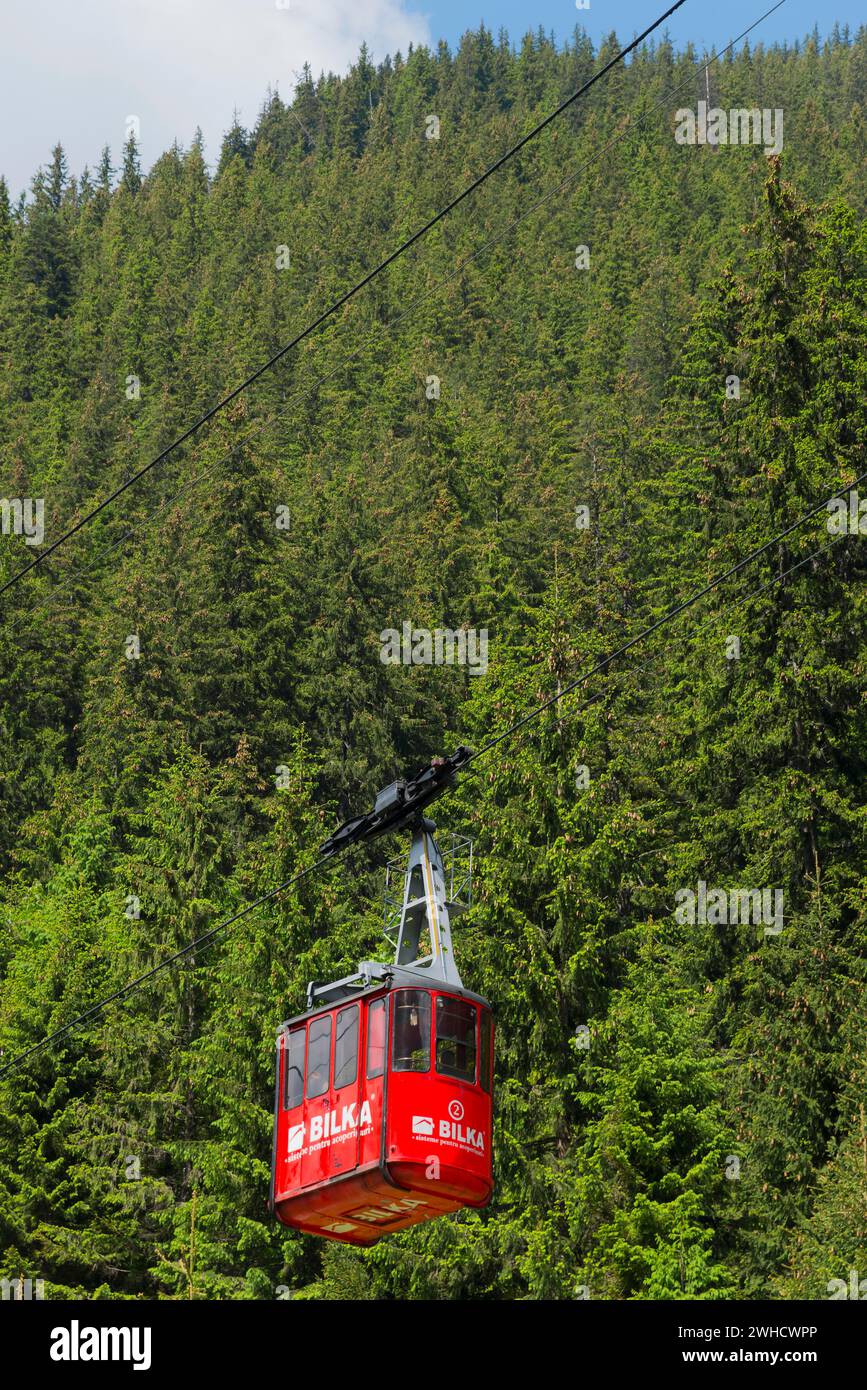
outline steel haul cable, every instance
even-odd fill
[[[631,51],[686,0],[679,1],[642,34],[601,69],[580,89],[564,102],[459,195],[429,222],[362,280],[318,320],[271,358],[250,377],[171,445],[88,514],[31,563],[15,575],[0,588],[2,593],[92,519],[117,497],[188,438],[203,424],[251,384],[321,322],[339,307],[425,233],[531,139],[549,124],[612,67]],[[483,756],[494,747],[569,694],[591,677],[600,673],[639,642],[646,639],[666,623],[693,605],[719,585],[727,580],[818,513],[829,502],[854,490],[867,475],[865,472],[851,486],[820,503],[785,530],[670,610],[659,619],[571,682],[565,687],[473,753],[469,762]],[[204,944],[206,949],[212,944],[218,933],[229,927],[303,878],[323,867],[333,855],[328,855],[253,902],[161,962],[76,1018],[0,1068],[0,1077],[25,1058],[42,1049],[80,1024],[93,1017],[114,1002],[118,1001],[139,988],[161,971],[176,963]],[[808,557],[769,583],[778,582],[813,557]],[[752,29],[785,1],[779,0],[777,4],[751,26]],[[221,465],[217,464],[208,469],[208,474]],[[600,695],[587,702],[592,704]],[[234,445],[232,452],[242,446]],[[547,195],[545,202],[553,195]],[[128,537],[125,533],[121,541]]]
[[[185,946],[164,959],[110,995],[93,1005],[82,1013],[0,1068],[0,1077],[19,1064],[22,1060],[42,1050],[66,1035],[81,1024],[97,1016],[112,1004],[120,1001],[140,988],[163,970],[177,963],[201,946],[211,944],[216,935],[247,916],[256,909],[284,892],[291,886],[319,870],[334,855],[327,855],[277,886]]]
[[[604,658],[586,670],[551,697],[539,704],[473,753],[467,761],[467,766],[485,754],[565,698],[593,675],[603,672],[617,659],[650,636],[763,555],[776,544],[802,527],[839,495],[835,494],[816,505],[783,530],[718,575]],[[0,1078],[27,1058],[38,1053],[83,1023],[95,1017],[111,1004],[121,1001],[165,969],[176,964],[201,946],[211,947],[218,934],[281,894],[298,881],[315,873],[336,855],[332,852],[252,902],[127,984],[16,1056],[0,1067]],[[797,562],[782,574],[765,583],[755,592],[759,593],[779,582],[821,553],[826,553],[831,546],[827,544],[820,551]],[[853,491],[867,476],[867,470],[850,485],[848,492]],[[744,597],[744,601],[756,596],[751,593]],[[589,706],[600,696],[585,702]]]
[[[570,175],[508,224],[505,229],[465,256],[450,275],[436,282],[413,300],[407,308],[386,323],[385,328],[389,332],[409,317],[437,291],[450,284],[462,274],[466,267],[507,237],[519,226],[571,185],[609,150],[619,137],[615,135],[595,154],[581,164],[576,172]],[[144,520],[128,527],[117,540],[108,544],[87,564],[79,566],[63,575],[47,597],[51,597],[72,578],[92,571],[102,556],[114,550],[185,491],[198,486],[254,440],[279,421],[289,408],[285,406],[272,416],[263,420],[232,446],[222,458],[185,483]],[[374,340],[371,334],[367,340],[343,356],[336,367],[322,374],[311,383],[290,392],[290,401],[314,390],[337,375]],[[762,14],[724,48],[707,58],[706,66],[728,53],[786,1],[778,0],[776,4]],[[641,126],[648,115],[665,104],[693,83],[692,76],[656,102],[636,119],[636,127]],[[95,514],[97,509],[81,520],[83,525]],[[59,539],[58,545],[74,533],[70,531]]]
[[[570,693],[590,677],[601,673],[638,643],[643,641],[696,603],[766,553],[781,541],[801,528],[839,498],[851,494],[867,477],[866,469],[849,487],[823,499],[789,526],[668,610],[659,618],[587,669],[561,690],[528,713],[474,752],[469,761],[482,757],[504,740]]]
[[[400,245],[332,303],[316,318],[199,418],[158,454],[87,513],[30,562],[0,585],[0,595],[5,593],[114,502],[236,399],[292,350],[311,335],[389,266],[415,244],[579,99],[668,19],[687,0],[676,0],[672,5],[628,45],[616,54],[585,83],[561,103]]]

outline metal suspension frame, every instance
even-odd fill
[[[322,845],[320,853],[329,856],[351,845],[408,827],[413,833],[404,882],[404,891],[394,963],[390,965],[364,960],[355,974],[325,985],[311,980],[307,989],[307,1010],[332,1005],[357,995],[359,991],[399,978],[408,984],[436,981],[463,992],[463,986],[454,959],[451,940],[450,910],[460,910],[462,904],[448,902],[443,859],[435,838],[436,825],[422,814],[427,806],[455,784],[456,778],[472,756],[469,749],[460,745],[452,755],[436,757],[413,777],[395,780],[377,794],[372,811],[347,821]],[[431,948],[422,956],[418,955],[426,942]]]
[[[404,876],[403,899],[393,964],[370,961],[360,962],[357,973],[327,984],[309,983],[307,993],[307,1010],[335,1004],[354,997],[361,991],[397,978],[404,984],[440,983],[463,992],[464,987],[455,961],[451,936],[451,916],[465,909],[465,903],[449,902],[443,858],[435,837],[436,825],[418,812],[411,820],[412,840]]]
[[[455,961],[452,947],[449,905],[447,901],[443,860],[435,838],[435,824],[420,815],[413,827],[413,837],[405,877],[404,898],[394,964],[405,969],[423,970],[425,976],[462,989],[463,985]],[[425,938],[430,943],[430,952],[422,957],[419,953]]]

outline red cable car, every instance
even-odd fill
[[[493,1022],[488,1002],[463,987],[453,957],[443,863],[432,822],[415,813],[394,965],[363,961],[357,974],[325,986],[309,985],[307,1013],[283,1023],[278,1032],[271,1207],[282,1223],[306,1232],[364,1247],[387,1234],[465,1207],[485,1207],[492,1194]]]

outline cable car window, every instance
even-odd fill
[[[307,1098],[314,1098],[324,1094],[329,1088],[331,1029],[332,1020],[330,1014],[310,1022],[309,1030],[307,1091]]]
[[[385,1064],[385,1042],[386,1002],[383,998],[370,1003],[368,1012],[367,1059],[366,1075],[369,1080],[383,1075]]]
[[[398,990],[395,995],[393,1043],[393,1069],[399,1072],[426,1072],[430,1066],[431,1002],[429,992],[420,990]]]
[[[436,1069],[438,1073],[473,1083],[475,1079],[476,1055],[476,1011],[473,1005],[451,998],[438,997],[436,1012]]]
[[[484,1090],[490,1094],[492,1088],[492,1035],[491,1016],[488,1011],[483,1009],[481,1013],[480,1056],[480,1082]]]
[[[357,1075],[358,1048],[359,1008],[356,1004],[337,1012],[334,1057],[334,1089],[354,1084]]]
[[[291,1032],[287,1035],[284,1046],[284,1108],[288,1110],[300,1105],[303,1097],[304,1081],[304,1066],[306,1035],[306,1030],[302,1027]]]

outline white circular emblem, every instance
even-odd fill
[[[454,1100],[449,1103],[448,1112],[452,1120],[459,1121],[464,1117],[464,1107],[460,1101]]]

